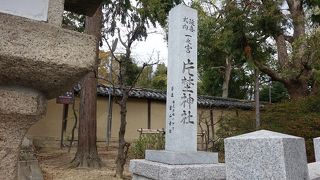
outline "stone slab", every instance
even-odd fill
[[[49,24],[11,15],[0,13],[0,85],[15,85],[29,87],[41,91],[49,99],[54,98],[70,89],[87,73],[92,70],[95,62],[96,52],[96,37],[60,28]]]
[[[12,114],[27,115],[40,115],[45,113],[46,109],[47,102],[45,97],[44,97],[42,93],[34,90],[20,87],[12,87],[0,86],[0,114],[4,114],[8,115]]]
[[[316,162],[320,162],[320,137],[316,138],[313,139],[314,147],[315,158]]]
[[[206,152],[202,151],[192,152],[178,152],[162,150],[161,151],[155,150],[146,150],[145,155],[145,159],[149,161],[159,162],[162,163],[174,165],[196,164],[214,164],[218,163],[218,153]]]
[[[304,139],[299,137],[263,130],[225,139],[225,156],[227,179],[230,180],[267,179],[280,180],[307,180],[309,179],[305,146]]]
[[[130,170],[133,174],[133,180],[147,180],[151,179],[158,180],[197,180],[224,180],[226,179],[225,164],[215,164],[181,165],[171,165],[144,160],[130,160]]]
[[[310,180],[320,180],[320,164],[319,162],[315,162],[313,163],[309,163],[308,166]]]

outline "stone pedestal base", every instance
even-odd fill
[[[224,140],[225,144],[225,157],[227,177],[228,180],[256,180],[260,179],[287,180],[309,180],[305,143],[303,138],[264,130],[258,131],[233,137],[227,138]]]
[[[225,164],[205,164],[183,165],[172,165],[144,160],[130,160],[130,170],[133,174],[133,180],[183,180],[195,180],[199,179],[204,180],[226,180]]]
[[[313,162],[315,163],[310,163],[308,164],[308,168],[310,180],[320,180],[320,163],[318,162]]]
[[[207,152],[203,151],[191,152],[178,152],[162,150],[163,151],[155,150],[146,150],[145,159],[151,161],[157,162],[174,165],[185,165],[192,164],[190,165],[197,164],[214,164],[218,163],[218,153]]]
[[[0,180],[9,180],[16,179],[17,175],[17,164],[19,156],[20,150],[20,145],[25,134],[32,124],[38,121],[42,116],[45,112],[46,106],[46,100],[42,94],[36,91],[31,90],[17,87],[13,88],[5,87],[0,87]]]

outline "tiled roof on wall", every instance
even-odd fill
[[[226,98],[207,96],[198,96],[198,104],[200,107],[204,107],[208,108],[212,107],[223,108],[236,108],[249,110],[254,108],[254,104],[250,101],[240,100],[236,99]],[[147,89],[138,88],[134,88],[129,92],[129,97],[133,98],[146,99],[156,100],[161,101],[165,101],[166,99],[166,92],[157,90]],[[114,90],[115,97],[116,96],[121,96],[121,92],[118,87],[114,89],[111,87],[100,85],[97,88],[97,94],[100,96],[108,96],[110,92],[112,95]]]

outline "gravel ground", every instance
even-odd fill
[[[68,168],[69,164],[74,157],[76,149],[72,149],[69,154],[67,148],[63,149],[45,148],[40,149],[36,154],[41,169],[45,180],[98,180],[102,179],[107,180],[114,180],[119,179],[114,177],[115,171],[116,148],[112,147],[107,151],[105,148],[98,148],[98,153],[105,166],[100,169],[96,169],[80,168],[72,169]],[[132,179],[128,169],[128,162],[125,168],[125,179]]]

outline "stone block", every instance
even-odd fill
[[[319,162],[320,160],[320,137],[316,138],[313,139],[314,147],[315,158],[316,162]]]
[[[56,26],[61,27],[63,19],[64,5],[65,0],[49,0],[48,17],[48,23]]]
[[[201,180],[205,179],[208,180],[222,180],[226,179],[225,176],[225,164],[206,164],[184,165],[172,165],[160,163],[144,160],[130,160],[130,170],[133,174],[133,180],[146,180],[150,179],[157,180],[190,180]]]
[[[73,87],[75,83],[79,81],[85,74],[92,70],[95,62],[96,52],[96,37],[60,28],[49,24],[11,15],[0,13],[0,75],[0,85],[11,85],[22,86],[32,88],[43,92],[47,99],[54,98]]]
[[[20,87],[8,87],[0,86],[0,114],[7,115],[13,114],[26,115],[40,115],[45,113],[46,109],[47,102],[45,97],[44,97],[42,93],[34,90]]]
[[[299,137],[274,132],[263,130],[254,132],[250,133],[225,139],[225,157],[227,177],[228,180],[270,179],[277,180],[309,180],[305,144],[304,139]]]
[[[320,180],[320,164],[319,162],[315,162],[313,163],[309,163],[308,166],[310,180]]]
[[[160,162],[160,163],[181,165],[188,164],[213,164],[218,163],[218,153],[206,152],[202,151],[194,152],[180,152],[161,150],[163,151],[151,150],[146,150],[145,155],[145,159],[149,161]]]

